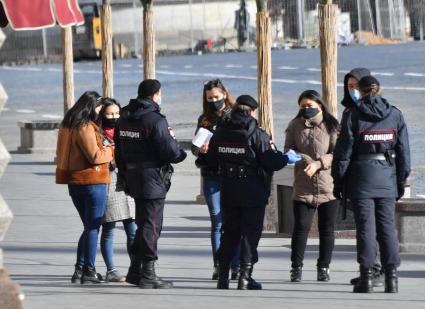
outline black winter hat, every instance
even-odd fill
[[[240,105],[245,105],[251,107],[252,109],[256,109],[258,108],[258,104],[256,100],[252,97],[249,95],[241,95],[236,99],[236,103],[237,103]]]
[[[359,80],[359,88],[362,90],[367,92],[375,85],[379,87],[380,85],[379,81],[373,76],[369,75],[370,76],[366,76]]]
[[[138,87],[138,96],[141,98],[145,98],[153,96],[156,93],[161,89],[161,84],[158,80],[154,79],[146,79],[141,82]]]

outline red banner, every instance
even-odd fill
[[[53,0],[57,21],[60,26],[64,27],[72,25],[81,24],[84,22],[83,16],[78,6],[77,0]]]
[[[0,24],[2,27],[6,26],[8,21],[13,29],[18,30],[30,30],[51,27],[57,23],[63,27],[75,25],[84,23],[84,18],[79,8],[77,0],[0,0],[1,7],[0,5]],[[2,13],[7,19],[2,18]]]
[[[13,29],[21,30],[38,29],[46,27],[50,27],[55,25],[55,19],[53,15],[53,11],[50,0],[1,0],[5,12],[8,20],[10,24]]]

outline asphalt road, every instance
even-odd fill
[[[341,84],[345,73],[354,67],[362,66],[371,69],[383,87],[383,96],[403,111],[409,130],[411,141],[413,168],[414,194],[425,194],[425,141],[423,135],[425,127],[424,117],[425,75],[425,44],[418,42],[406,44],[375,46],[368,47],[362,46],[339,48],[338,75]],[[178,138],[189,138],[193,135],[196,120],[201,111],[201,98],[203,82],[218,76],[230,90],[234,97],[247,93],[256,97],[257,90],[256,69],[256,53],[231,53],[196,56],[183,56],[163,57],[157,58],[157,77],[163,84],[163,109]],[[62,69],[61,64],[48,64],[14,67],[0,66],[0,80],[10,97],[0,123],[0,134],[8,150],[15,150],[19,144],[19,132],[16,124],[18,120],[45,119],[62,119]],[[300,49],[298,50],[274,51],[272,55],[273,67],[273,92],[274,138],[278,146],[283,146],[284,131],[288,123],[297,111],[297,97],[303,90],[310,89],[321,91],[320,56],[318,49]],[[142,78],[141,59],[114,61],[114,95],[124,106],[129,99],[136,96],[137,86]],[[75,64],[76,97],[86,90],[94,90],[101,91],[101,62],[79,62]],[[342,83],[338,88],[338,98],[342,98]]]

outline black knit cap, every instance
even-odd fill
[[[366,76],[360,79],[359,84],[359,88],[363,90],[367,90],[368,91],[375,85],[379,87],[380,85],[379,81],[373,76],[371,75],[367,76]]]
[[[256,109],[258,108],[258,104],[256,100],[252,97],[249,95],[241,95],[236,99],[236,103],[237,103],[240,105],[244,105],[248,106],[252,109]]]
[[[161,84],[158,80],[154,79],[147,79],[142,81],[139,85],[138,90],[138,96],[141,98],[145,98],[153,96],[156,93],[161,89]]]

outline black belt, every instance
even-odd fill
[[[126,169],[128,170],[140,168],[160,168],[161,166],[159,163],[155,162],[136,162],[132,163],[127,163],[126,165]]]
[[[382,153],[377,153],[373,154],[362,154],[358,155],[356,159],[359,160],[380,160],[385,161],[387,160],[386,156]]]
[[[219,170],[219,175],[224,177],[227,178],[231,178],[238,179],[245,178],[248,176],[259,176],[260,174],[258,169],[245,166],[231,165],[227,165],[225,166],[221,166]]]

